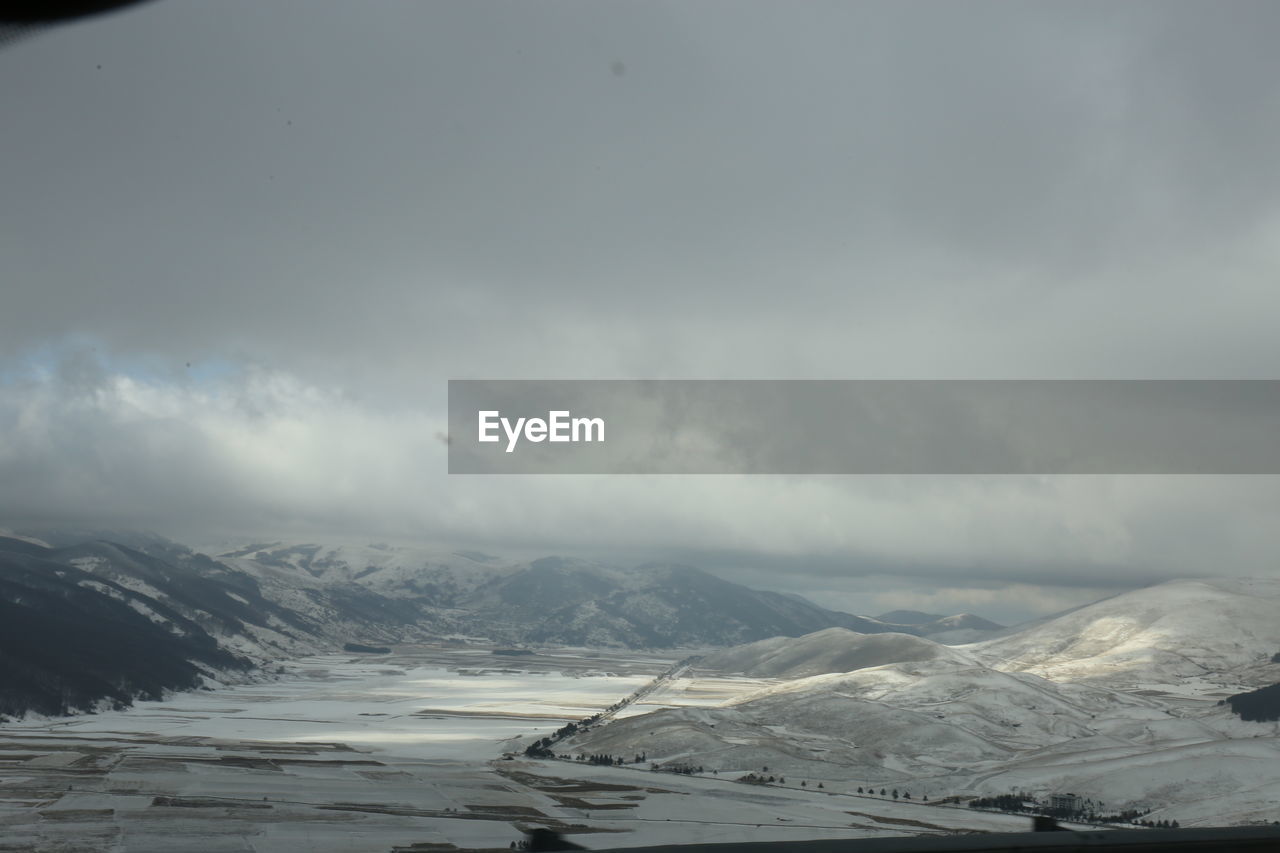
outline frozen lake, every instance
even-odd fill
[[[797,791],[766,791],[724,780],[552,761],[499,760],[570,721],[595,714],[649,682],[681,655],[559,650],[534,656],[501,657],[485,647],[404,647],[389,655],[330,655],[288,662],[274,681],[186,693],[119,712],[0,726],[0,850],[223,851],[353,851],[505,849],[527,828],[546,825],[574,834],[574,841],[596,848],[675,842],[835,837],[973,829],[1023,829],[1026,821],[1003,816],[920,807],[919,819],[903,818],[903,805]],[[659,705],[709,699],[715,688],[678,680],[621,714],[642,713]],[[750,685],[725,681],[724,697]]]

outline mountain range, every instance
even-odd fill
[[[1156,809],[1155,816],[1185,821],[1250,821],[1280,798],[1280,732],[1270,712],[1235,712],[1280,680],[1280,581],[1200,578],[1160,583],[1006,630],[975,616],[895,611],[872,618],[826,609],[794,594],[749,589],[693,567],[656,563],[626,568],[557,556],[516,563],[477,552],[446,552],[390,546],[263,541],[198,551],[158,536],[102,531],[0,537],[0,716],[57,715],[112,707],[231,679],[271,678],[273,661],[358,644],[377,646],[439,640],[478,641],[536,647],[560,645],[698,649],[703,656],[679,683],[665,682],[638,707],[555,745],[566,753],[645,754],[658,765],[774,768],[791,776],[895,786],[924,795],[1084,792],[1099,803]]]
[[[125,531],[54,531],[35,536],[0,536],[0,604],[6,617],[3,649],[12,677],[0,686],[0,713],[85,711],[104,701],[117,704],[165,689],[187,688],[249,671],[276,659],[340,647],[349,642],[380,645],[455,637],[485,638],[501,644],[652,648],[699,648],[725,646],[834,628],[867,634],[922,635],[964,627],[980,631],[992,624],[970,614],[899,625],[820,607],[799,596],[751,589],[689,566],[652,563],[628,568],[554,556],[518,564],[477,552],[446,552],[378,544],[364,546],[261,541],[201,552],[159,536]],[[73,650],[92,639],[93,654],[115,662],[107,667]]]

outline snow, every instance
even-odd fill
[[[842,673],[862,668],[906,661],[924,661],[938,658],[957,661],[972,661],[969,656],[927,639],[899,633],[863,634],[842,628],[830,628],[798,638],[773,638],[737,647],[708,656],[700,665],[705,668],[762,677],[793,678],[830,673]]]
[[[869,783],[929,788],[936,795],[988,795],[1021,790],[1042,797],[1065,791],[1085,792],[1111,809],[1152,808],[1151,819],[1177,820],[1184,825],[1280,820],[1280,724],[1245,723],[1217,705],[1219,699],[1254,685],[1280,681],[1280,667],[1268,662],[1280,646],[1280,622],[1273,617],[1280,600],[1280,581],[1237,579],[1177,581],[1122,595],[993,640],[952,649],[953,654],[918,655],[920,638],[889,638],[879,653],[893,661],[870,667],[873,637],[828,630],[797,639],[776,638],[708,655],[699,672],[648,697],[649,714],[632,716],[569,742],[574,750],[626,755],[638,750],[660,763],[690,763],[726,773],[767,766],[780,775],[826,780],[828,790]]]
[[[1280,581],[1224,578],[1174,581],[1116,596],[1009,636],[962,647],[1000,669],[1032,672],[1061,681],[1100,681],[1132,687],[1142,683],[1172,685],[1185,678],[1221,677],[1235,669],[1263,662],[1280,649],[1280,621],[1274,617],[1280,601]]]
[[[525,827],[585,825],[572,839],[595,848],[685,841],[735,841],[946,832],[961,828],[1024,830],[1025,819],[786,787],[762,788],[712,776],[688,777],[631,767],[598,767],[575,761],[499,760],[499,756],[613,704],[671,666],[671,657],[633,652],[605,653],[571,649],[514,660],[477,647],[421,646],[383,656],[321,655],[290,662],[281,680],[184,693],[125,711],[0,725],[0,826],[8,843],[53,848],[74,842],[94,849],[300,851],[374,850],[425,842],[504,849]],[[792,736],[791,722],[773,728],[773,738]],[[760,687],[759,681],[730,680],[734,688]],[[695,718],[713,716],[710,709],[685,709]]]
[[[17,843],[55,848],[75,840],[97,850],[376,850],[427,842],[468,847],[507,847],[522,827],[586,825],[572,840],[593,847],[1027,829],[1026,818],[939,806],[938,799],[1018,792],[1040,797],[1069,790],[1105,804],[1104,809],[1151,808],[1150,818],[1216,824],[1280,820],[1280,723],[1245,723],[1216,703],[1225,695],[1280,678],[1269,657],[1280,649],[1280,581],[1180,580],[1127,594],[978,643],[950,648],[915,636],[826,630],[801,638],[776,638],[710,654],[690,670],[663,681],[609,721],[553,746],[557,754],[604,753],[647,761],[620,767],[522,759],[523,747],[570,722],[592,716],[645,685],[689,652],[654,653],[557,648],[519,657],[494,655],[479,637],[438,645],[400,646],[390,655],[321,654],[287,663],[280,679],[190,692],[119,713],[0,725],[0,832]],[[295,589],[319,582],[306,567],[342,573],[375,558],[389,579],[422,557],[371,545],[367,551],[311,551],[282,568],[256,564],[263,575],[293,573]],[[247,650],[284,640],[256,628],[254,635],[226,641]],[[911,802],[856,794],[869,785],[911,791]],[[765,768],[787,784],[751,785],[734,780]],[[694,776],[651,771],[649,763],[704,767]],[[479,578],[502,567],[473,560]]]
[[[471,591],[487,581],[515,571],[517,566],[507,560],[483,555],[404,545],[373,544],[358,545],[347,542],[288,543],[284,542],[222,543],[206,551],[221,561],[258,577],[277,577],[284,572],[292,580],[314,587],[345,583],[357,583],[382,594],[394,597],[414,597],[438,588],[454,595]]]

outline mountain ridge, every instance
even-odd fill
[[[919,626],[898,626],[818,606],[800,596],[749,588],[688,565],[657,562],[627,568],[553,555],[521,564],[479,553],[406,548],[381,544],[361,546],[258,540],[210,556],[156,534],[124,531],[44,531],[41,536],[0,537],[0,555],[9,567],[3,602],[11,611],[35,600],[40,580],[27,563],[50,577],[72,577],[80,599],[96,594],[143,612],[169,634],[187,636],[201,648],[183,649],[194,669],[164,681],[163,689],[192,686],[191,671],[216,678],[206,644],[231,656],[220,660],[227,673],[243,670],[242,661],[255,665],[357,642],[384,645],[465,635],[507,644],[661,648],[723,647],[780,636],[796,637],[829,628],[872,634],[923,633]],[[27,626],[26,640],[9,639],[14,648],[57,642],[31,621],[12,616]],[[99,689],[100,696],[124,702],[132,688]],[[67,679],[66,663],[50,664],[49,679]],[[74,710],[88,708],[77,698]]]

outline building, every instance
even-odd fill
[[[1050,808],[1055,811],[1060,811],[1066,813],[1075,813],[1081,811],[1083,806],[1083,802],[1082,798],[1072,793],[1066,793],[1064,794],[1055,794],[1050,796]]]

